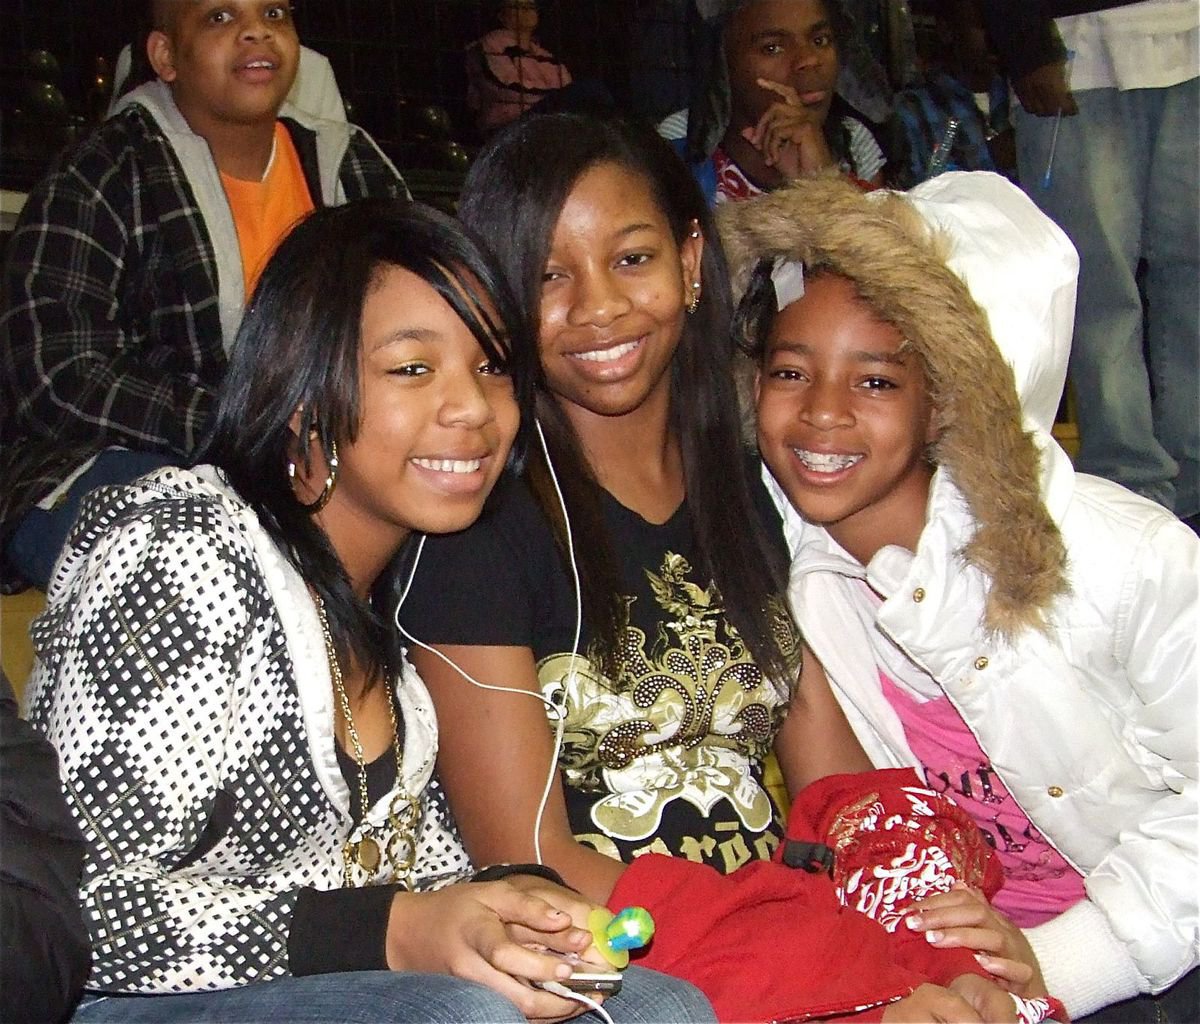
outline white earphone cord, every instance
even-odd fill
[[[539,692],[480,682],[441,652],[413,636],[400,623],[400,611],[413,583],[426,537],[422,535],[407,579],[394,613],[394,622],[399,632],[411,643],[437,657],[468,682],[481,689],[530,696],[540,701],[556,721],[554,746],[545,783],[535,819],[533,838],[536,862],[544,865],[540,839],[542,821],[557,771],[566,714],[562,706]],[[535,419],[534,423],[563,517],[567,550],[575,597],[575,625],[567,678],[574,678],[582,628],[582,608],[581,585],[575,554],[571,525],[564,498],[540,423]],[[607,1024],[616,1024],[599,1001],[584,994],[572,991],[563,986],[556,986],[553,991],[560,996],[580,1003],[599,1016]],[[562,687],[552,692],[557,696],[564,693]]]
[[[558,983],[544,983],[541,987],[560,996],[580,1003],[598,1015],[608,1024],[615,1024],[612,1018],[599,1001],[581,993],[573,991]]]
[[[481,689],[528,696],[539,700],[556,721],[554,748],[535,820],[533,838],[535,856],[538,864],[544,864],[541,848],[540,832],[550,792],[557,774],[557,765],[565,724],[566,710],[553,699],[565,693],[560,684],[549,698],[538,692],[480,682],[440,651],[413,636],[400,622],[400,611],[413,583],[427,536],[422,535],[408,576],[394,613],[394,622],[401,635],[414,645],[437,657],[471,684]],[[575,554],[572,531],[562,491],[549,454],[547,444],[540,424],[535,418],[534,423],[547,466],[563,516],[568,557],[573,582],[576,614],[572,647],[567,676],[568,681],[574,678],[581,636],[582,618],[581,584]],[[597,1002],[586,1002],[603,1014]]]

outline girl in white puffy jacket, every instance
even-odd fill
[[[798,621],[865,751],[878,767],[914,765],[970,813],[1003,860],[1006,881],[991,907],[969,889],[932,897],[907,923],[935,944],[971,946],[1000,978],[1018,990],[1038,970],[1076,1018],[1110,1006],[1110,1020],[1200,1020],[1197,1010],[1197,589],[1200,541],[1164,509],[1106,481],[1076,473],[1048,432],[1064,387],[1078,261],[1068,240],[1023,194],[995,174],[943,175],[908,194],[865,197],[835,181],[813,180],[720,213],[738,292],[741,341],[756,359],[757,438],[784,520],[793,558],[790,593]]]

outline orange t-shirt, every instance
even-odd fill
[[[237,231],[247,303],[262,270],[275,248],[297,221],[314,208],[298,154],[288,131],[282,123],[277,121],[275,127],[275,145],[273,157],[264,178],[260,181],[247,181],[234,178],[221,171],[221,180],[230,206]]]

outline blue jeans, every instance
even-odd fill
[[[5,548],[6,558],[28,582],[42,591],[46,590],[55,564],[78,514],[82,499],[94,489],[104,485],[124,484],[163,466],[181,464],[180,457],[163,453],[140,452],[110,448],[100,453],[91,466],[77,478],[62,498],[50,509],[32,508],[19,521]]]
[[[1081,445],[1077,465],[1081,470],[1112,479],[1174,510],[1182,519],[1200,512],[1200,208],[1200,134],[1197,115],[1200,78],[1167,88],[1130,90],[1099,89],[1076,92],[1079,115],[1061,118],[1050,188],[1042,188],[1056,119],[1031,116],[1017,106],[1014,112],[1021,179],[1033,200],[1066,231],[1080,253],[1081,268],[1070,373],[1076,392]],[[1145,308],[1135,278],[1140,260],[1145,260]]]
[[[462,1024],[525,1024],[525,1018],[510,1001],[481,985],[443,975],[379,971],[280,978],[232,989],[175,995],[86,997],[72,1018],[72,1024],[240,1024],[260,1021],[275,1024]],[[632,966],[625,971],[621,993],[604,1001],[604,1009],[620,1024],[652,1024],[662,1022],[716,1022],[710,1006],[698,990],[682,981]],[[598,1016],[590,1012],[580,1020],[597,1023]]]

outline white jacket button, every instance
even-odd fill
[[[926,595],[924,588],[918,587],[913,591],[912,598],[914,602],[919,603],[923,601]]]
[[[974,661],[974,669],[981,671],[987,668],[989,662],[987,657],[981,656]]]
[[[1053,798],[1060,798],[1065,794],[1061,786],[1053,785],[1047,788],[1048,795]]]

